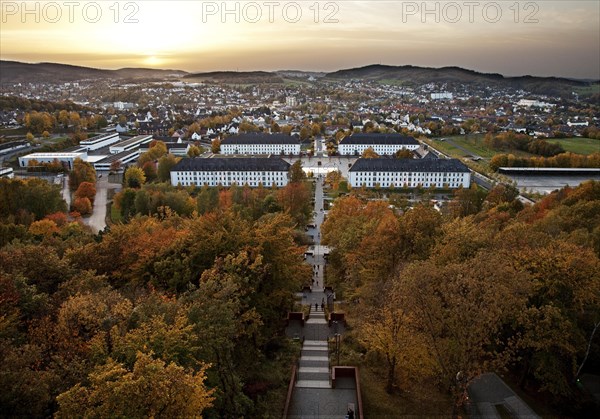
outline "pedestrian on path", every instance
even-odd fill
[[[315,303],[315,311],[318,311],[318,305],[319,304]]]

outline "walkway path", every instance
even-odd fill
[[[311,290],[303,299],[303,304],[310,305],[310,313],[301,331],[304,340],[298,367],[298,374],[288,414],[288,418],[300,419],[305,418],[341,419],[345,417],[349,405],[357,406],[356,388],[354,382],[345,382],[333,389],[331,385],[331,380],[329,359],[328,340],[337,330],[333,331],[326,320],[323,306],[327,303],[328,293],[325,293],[324,274],[325,261],[322,248],[320,244],[320,227],[324,220],[323,205],[323,190],[322,179],[318,179],[316,184],[314,222],[316,226],[307,233],[314,235],[315,251],[313,256],[307,257],[307,262],[313,265],[313,279]]]

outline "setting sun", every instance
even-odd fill
[[[154,55],[150,56],[148,56],[143,60],[143,64],[146,66],[152,66],[152,67],[156,66],[160,66],[163,62],[163,60],[158,57]]]

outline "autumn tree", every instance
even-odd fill
[[[200,147],[193,145],[189,148],[187,155],[191,158],[200,156],[202,153],[202,151]]]
[[[73,200],[72,205],[72,209],[77,212],[81,215],[87,215],[92,213],[93,206],[89,198],[85,197],[78,197]]]
[[[220,153],[221,141],[218,139],[213,139],[212,141],[211,148],[211,152],[214,154],[218,154]]]
[[[417,332],[427,343],[443,382],[454,392],[458,404],[470,380],[483,372],[504,368],[512,361],[509,337],[500,334],[504,327],[514,323],[525,308],[529,286],[527,273],[517,270],[504,255],[493,252],[485,252],[479,257],[462,262],[439,265],[433,260],[413,263],[401,273],[395,286],[400,294],[406,296],[405,310],[414,319]],[[457,387],[456,377],[458,373],[464,378]]]
[[[158,167],[157,172],[158,180],[161,182],[165,182],[170,181],[170,172],[173,167],[178,163],[179,160],[180,159],[170,154],[167,154],[159,159]]]
[[[413,154],[411,150],[403,148],[402,148],[395,153],[395,158],[400,159],[411,159],[413,158]]]
[[[152,355],[138,354],[132,371],[111,359],[104,365],[98,367],[88,375],[87,385],[78,384],[56,398],[59,405],[58,418],[82,415],[103,417],[113,416],[140,417],[138,416],[167,418],[182,415],[192,417],[201,417],[202,411],[211,406],[213,400],[212,391],[207,390],[204,385],[205,377],[205,367],[198,372],[188,371],[174,363],[166,363],[161,360],[153,359]]]
[[[310,201],[311,193],[310,188],[307,184],[300,182],[290,183],[277,191],[277,201],[283,210],[289,213],[294,220],[300,225],[306,224],[309,219],[311,211],[311,205]]]
[[[379,295],[378,304],[368,307],[367,312],[360,316],[359,320],[358,335],[359,340],[369,352],[380,354],[384,358],[387,368],[386,391],[391,394],[397,385],[397,372],[401,374],[405,383],[402,387],[407,388],[406,384],[425,379],[433,374],[435,370],[433,361],[425,337],[419,334],[413,315],[405,308],[409,305],[405,300],[406,296],[398,293],[398,289],[390,289],[386,287],[378,287]]]
[[[370,159],[373,158],[377,158],[380,156],[370,147],[369,147],[363,151],[361,155],[362,158],[366,158]]]
[[[296,183],[300,182],[306,178],[306,174],[304,172],[302,168],[302,164],[301,160],[298,160],[292,164],[289,170],[289,179],[290,183]]]
[[[146,182],[146,177],[143,170],[137,167],[130,167],[125,171],[124,182],[125,186],[129,188],[139,188]]]
[[[33,111],[33,112],[25,114],[24,120],[24,124],[27,130],[34,134],[41,135],[45,131],[52,132],[56,121],[53,115],[51,115],[47,112],[39,112]]]
[[[60,185],[54,185],[38,178],[33,178],[24,180],[16,179],[0,178],[0,219],[6,219],[12,217],[17,223],[28,224],[35,219],[39,220],[43,218],[48,214],[67,211],[66,204],[62,197]]]
[[[75,193],[75,198],[86,198],[93,204],[96,194],[96,188],[95,183],[89,182],[81,182]]]
[[[76,191],[79,187],[82,182],[89,182],[95,184],[96,180],[96,172],[94,168],[91,164],[80,159],[76,158],[73,164],[73,169],[69,175],[69,186],[72,191]]]

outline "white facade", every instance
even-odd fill
[[[152,141],[152,135],[139,135],[124,141],[115,144],[110,147],[109,150],[111,154],[116,154],[131,150],[139,148],[143,144],[148,143]]]
[[[283,187],[287,185],[288,181],[288,173],[280,171],[216,171],[212,172],[206,171],[197,171],[193,172],[183,171],[171,171],[171,183],[174,187],[178,185],[185,186],[220,186],[228,187],[234,184],[241,186],[247,184],[251,187],[258,187],[259,184],[269,188],[274,184],[278,187]]]
[[[414,145],[410,144],[375,144],[371,145],[367,144],[344,144],[340,143],[338,147],[338,153],[341,155],[361,155],[366,149],[371,148],[376,153],[381,156],[386,155],[394,155],[398,151],[404,149],[412,150],[416,150],[419,146],[418,144]]]
[[[4,177],[12,179],[13,177],[14,179],[14,172],[12,168],[8,167],[9,168],[0,168],[0,178]]]
[[[381,156],[389,155],[393,155],[398,151],[403,149],[416,150],[420,146],[419,142],[412,137],[405,137],[398,134],[381,134],[373,133],[369,134],[357,133],[343,139],[339,141],[338,152],[341,155],[356,155],[360,156],[366,149],[370,148],[376,153]]]
[[[96,136],[86,140],[80,141],[80,146],[84,147],[88,150],[96,150],[101,148],[107,146],[117,143],[120,140],[118,132],[113,132],[113,133]]]
[[[453,94],[449,92],[436,92],[431,94],[430,96],[432,100],[452,100],[453,98]]]
[[[293,137],[283,134],[270,134],[250,133],[248,134],[242,134],[226,138],[221,141],[221,154],[231,154],[254,155],[266,154],[277,155],[285,154],[286,155],[300,155],[301,143]]]
[[[276,155],[283,154],[290,155],[288,154],[299,155],[301,147],[299,143],[297,144],[225,144],[221,143],[221,154],[240,154],[247,155],[270,154]]]
[[[421,187],[426,188],[434,187],[439,188],[469,188],[471,181],[471,174],[467,167],[456,160],[415,160],[403,159],[399,160],[389,159],[358,159],[349,172],[349,182],[352,187],[363,187],[372,188],[377,187],[388,188],[392,185],[396,188],[406,187],[411,188]]]
[[[66,164],[69,170],[73,169],[74,160],[78,158],[86,161],[87,157],[87,152],[75,152],[71,153],[63,152],[58,152],[54,153],[34,153],[19,157],[19,167],[27,167],[30,161],[34,160],[40,163],[53,163],[54,161],[58,161],[64,164]]]
[[[170,173],[172,186],[193,186],[220,186],[228,187],[234,184],[242,186],[247,184],[251,187],[257,187],[261,185],[267,187],[275,186],[280,187],[286,186],[288,182],[288,173],[290,164],[279,158],[268,157],[270,158],[194,158],[184,159],[174,166]]]

